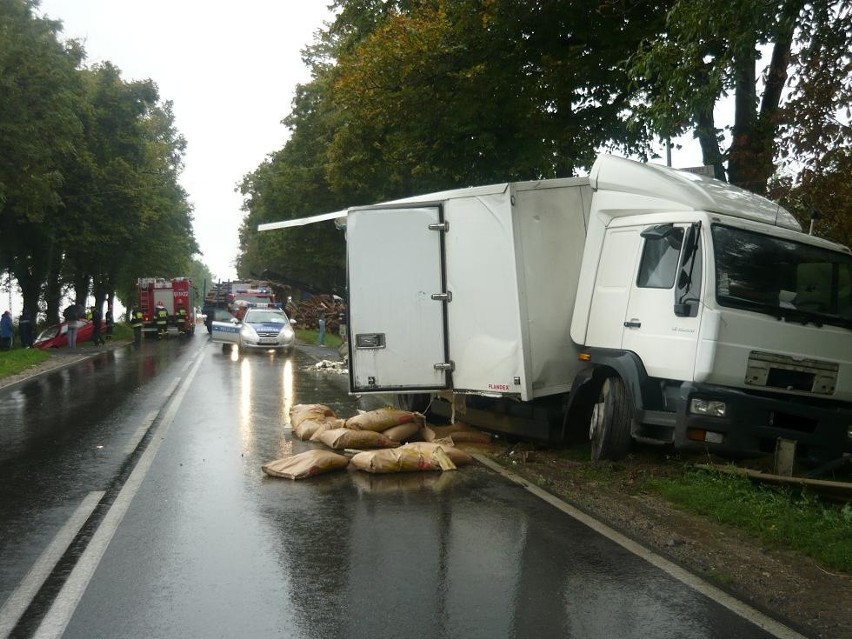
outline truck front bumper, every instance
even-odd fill
[[[814,463],[823,463],[840,458],[845,453],[852,453],[852,405],[796,396],[776,397],[755,394],[729,388],[707,385],[686,383],[681,386],[674,439],[676,448],[706,450],[724,455],[755,456],[774,452],[779,438],[797,441],[797,458]]]

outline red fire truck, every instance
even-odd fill
[[[194,335],[195,323],[195,293],[191,279],[186,277],[166,278],[147,277],[138,279],[137,284],[138,304],[144,319],[144,331],[157,331],[156,325],[155,308],[158,302],[162,302],[168,313],[168,326],[176,329],[179,334]]]

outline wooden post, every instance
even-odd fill
[[[796,441],[782,438],[777,438],[774,460],[774,470],[776,475],[788,477],[792,477],[795,459],[796,449]]]

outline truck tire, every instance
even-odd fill
[[[596,462],[606,460],[617,460],[625,456],[629,451],[632,443],[631,432],[632,418],[630,402],[623,380],[617,376],[610,376],[605,379],[601,386],[597,401],[594,405],[589,423],[589,437],[591,445],[591,459]]]

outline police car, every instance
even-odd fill
[[[240,349],[271,350],[282,351],[288,354],[292,352],[295,344],[295,332],[292,326],[294,322],[289,319],[284,311],[272,308],[248,308],[241,320],[237,318],[232,318],[227,321],[213,321],[211,328],[212,342],[223,343],[223,349],[227,350],[236,344]]]

